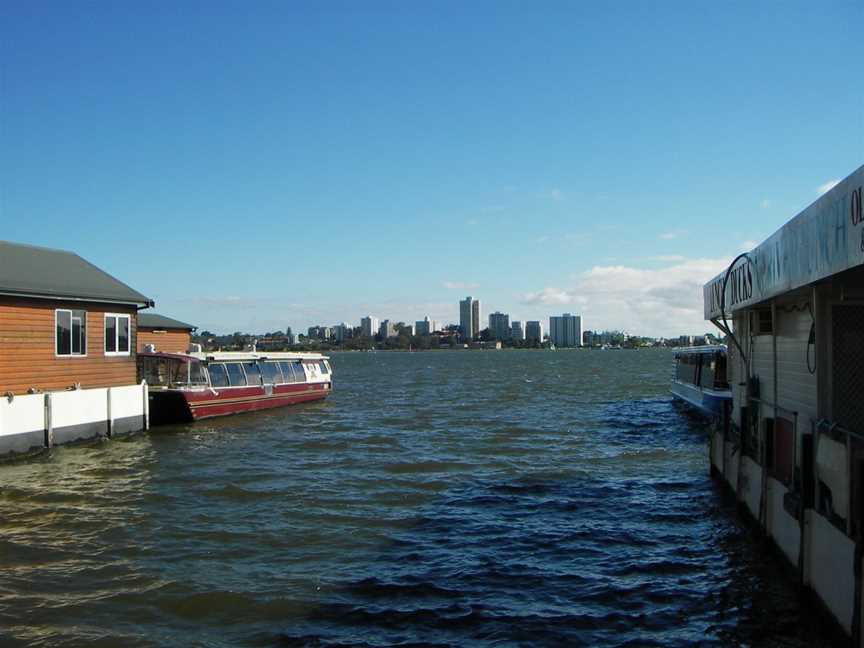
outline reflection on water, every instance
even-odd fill
[[[429,645],[741,645],[813,646],[831,643],[827,631],[803,615],[788,575],[736,522],[732,511],[708,476],[705,429],[674,407],[666,395],[671,353],[651,352],[451,352],[335,355],[336,391],[327,402],[170,428],[132,439],[57,450],[41,460],[0,466],[0,639],[42,646]]]

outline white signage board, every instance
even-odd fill
[[[862,166],[804,210],[747,255],[737,261],[726,282],[724,311],[726,315],[776,296],[826,278],[864,263],[864,166]],[[725,272],[717,276],[704,286],[704,313],[707,320],[721,317],[721,301]]]

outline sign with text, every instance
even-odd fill
[[[725,304],[722,300],[725,271],[704,286],[704,312],[706,320],[721,317],[721,303],[727,316],[734,311],[815,282],[864,263],[864,191],[864,166],[862,166],[790,221],[747,255],[739,259],[729,274],[725,288]]]

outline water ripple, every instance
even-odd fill
[[[345,354],[335,356],[336,391],[327,402],[170,428],[123,441],[57,449],[39,460],[0,466],[0,557],[0,644],[44,646],[550,646],[831,645],[832,635],[805,614],[781,565],[753,543],[707,475],[706,431],[671,405],[666,389],[672,355],[662,352],[630,352]]]

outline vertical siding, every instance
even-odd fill
[[[817,418],[817,388],[816,375],[809,372],[807,365],[808,341],[812,319],[807,310],[785,310],[778,305],[775,327],[777,338],[778,392],[777,405],[799,412],[799,431],[809,427],[808,420]],[[815,367],[814,349],[810,348],[811,367]]]
[[[128,385],[136,383],[135,351],[137,310],[133,307],[90,303],[41,300],[30,300],[0,297],[0,395],[9,391],[15,394],[24,394],[30,387],[45,391],[65,389],[78,382],[84,388]],[[87,312],[87,356],[55,356],[55,311],[58,307]],[[106,312],[130,315],[130,355],[111,357],[104,356],[104,316]]]
[[[771,335],[758,335],[747,341],[750,349],[751,373],[759,378],[760,399],[769,402],[773,402],[775,398],[774,389],[773,339]],[[766,417],[774,414],[765,412]]]
[[[141,328],[138,332],[138,343],[137,348],[138,352],[143,352],[145,344],[154,344],[158,352],[176,352],[185,353],[189,348],[191,341],[191,336],[189,332],[185,331],[170,330],[158,332],[151,328]]]

